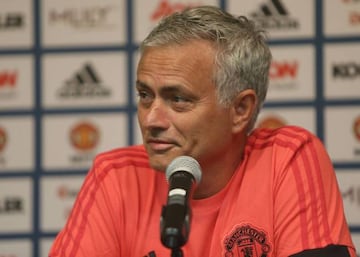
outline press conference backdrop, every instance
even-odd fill
[[[277,126],[292,124],[303,126],[319,136],[326,146],[334,164],[343,196],[347,217],[354,241],[359,251],[360,247],[360,0],[304,0],[300,1],[284,0],[135,0],[0,0],[0,257],[46,257],[54,237],[64,224],[87,171],[95,155],[99,152],[113,148],[140,143],[141,138],[136,121],[136,98],[134,90],[135,71],[138,58],[138,44],[162,16],[190,6],[207,4],[216,5],[234,14],[249,16],[268,30],[271,48],[274,57],[270,72],[270,87],[264,111],[260,116],[257,126]]]

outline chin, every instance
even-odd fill
[[[159,153],[155,153],[151,151],[146,151],[148,152],[150,167],[158,171],[165,172],[168,166],[175,157],[179,156],[180,155],[175,152],[169,152],[171,151]]]
[[[150,156],[149,158],[150,160],[150,166],[154,169],[158,171],[165,172],[167,167],[170,162],[171,161],[167,161],[165,158],[153,157]]]

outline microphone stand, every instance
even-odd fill
[[[160,238],[163,245],[171,250],[171,257],[184,257],[181,247],[187,242],[189,236],[192,214],[189,202],[193,190],[192,186],[200,181],[201,177],[201,171],[199,163],[193,158],[185,156],[181,156],[174,159],[166,169],[166,174],[169,185],[167,204],[163,206],[160,219]]]
[[[183,254],[183,252],[181,248],[172,248],[171,251],[171,257],[181,257],[185,256]]]

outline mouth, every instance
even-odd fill
[[[150,139],[146,140],[146,143],[150,149],[154,152],[156,152],[161,153],[169,150],[175,146],[175,144],[173,141],[164,139]]]

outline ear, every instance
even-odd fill
[[[232,109],[233,107],[233,133],[245,132],[246,133],[251,120],[256,108],[257,102],[257,97],[255,91],[251,89],[246,89],[238,94],[235,99],[234,98]]]

